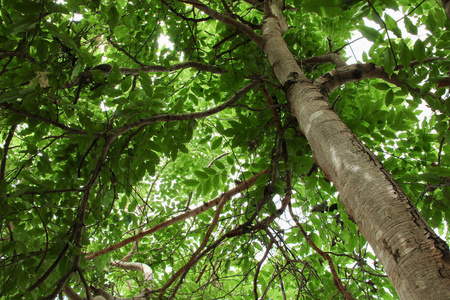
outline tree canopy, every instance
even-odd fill
[[[134,1],[65,0],[0,0],[0,161],[0,254],[0,299],[45,298],[93,299],[97,294],[107,299],[380,299],[394,299],[398,296],[384,269],[356,225],[328,173],[318,165],[285,93],[291,82],[303,81],[291,73],[288,81],[280,83],[264,50],[261,30],[270,14],[269,1],[144,0]],[[450,214],[450,102],[447,98],[450,42],[449,21],[442,3],[435,1],[377,0],[286,0],[282,6],[285,43],[308,80],[321,88],[329,106],[393,176],[429,225],[448,243]],[[352,56],[352,32],[358,32],[373,45],[357,64],[346,64]],[[431,115],[424,117],[419,105],[430,107]],[[379,28],[368,26],[368,20],[377,23]]]

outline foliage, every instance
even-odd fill
[[[46,0],[0,0],[0,103],[2,144],[0,149],[1,253],[0,299],[37,298],[54,294],[61,282],[86,298],[85,286],[119,297],[135,297],[144,287],[160,289],[185,265],[200,246],[214,218],[219,217],[214,231],[192,266],[162,292],[180,299],[247,299],[256,293],[267,298],[340,299],[328,263],[307,241],[286,208],[287,190],[292,187],[291,206],[315,245],[330,255],[343,283],[355,298],[392,299],[397,295],[365,241],[339,202],[339,195],[321,172],[315,172],[310,148],[292,118],[284,96],[261,49],[244,34],[196,10],[186,1],[104,1],[68,0],[62,4]],[[432,227],[448,240],[447,224],[450,220],[449,122],[450,100],[438,101],[447,92],[442,88],[435,90],[437,81],[447,76],[449,40],[447,16],[437,2],[380,0],[370,4],[365,1],[287,1],[284,14],[290,27],[284,38],[311,80],[334,69],[334,65],[301,63],[306,59],[340,49],[342,57],[351,57],[350,32],[356,30],[374,44],[363,60],[382,67],[404,84],[399,87],[377,78],[347,84],[330,94],[331,104],[348,126],[373,151],[396,178]],[[227,201],[219,216],[210,210],[162,229],[131,244],[88,261],[84,257],[203,204],[267,168],[273,172],[259,176],[254,186]],[[257,29],[265,14],[247,1],[204,1],[207,5]],[[237,102],[207,117],[156,120],[156,116],[200,112],[219,106],[255,79],[264,81],[243,92]],[[110,266],[111,259],[120,260],[130,252],[132,261],[150,265],[155,279],[146,281],[142,272],[128,271]],[[177,63],[194,61],[217,68],[214,72],[194,67],[172,70]],[[433,113],[422,120],[420,105],[425,101]],[[157,66],[170,72],[147,72],[146,66]],[[95,67],[107,63],[113,67],[109,72]],[[400,22],[392,16],[394,10],[404,14]],[[380,29],[369,27],[364,20],[379,23]],[[131,68],[139,74],[127,75],[123,68]],[[164,35],[174,47],[159,41]],[[398,26],[403,21],[407,34]]]

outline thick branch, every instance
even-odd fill
[[[284,17],[283,12],[282,14],[285,0],[272,0],[270,1],[265,1],[265,20],[266,20],[270,17],[275,17],[278,21],[280,27],[281,35],[284,35],[287,30],[288,30],[288,26]]]
[[[444,100],[436,96],[430,92],[426,93],[425,95],[421,94],[420,88],[415,88],[408,84],[399,80],[396,74],[394,72],[389,78],[389,76],[383,67],[377,66],[371,63],[367,64],[355,64],[334,70],[316,79],[315,84],[319,86],[327,92],[332,92],[333,90],[350,82],[354,82],[369,78],[377,78],[382,79],[396,86],[400,87],[404,85],[407,87],[410,92],[420,94],[423,98],[428,95],[444,104]]]
[[[299,65],[301,68],[302,64],[319,64],[332,63],[338,68],[344,67],[347,66],[347,65],[340,54],[332,52],[324,55],[321,55],[305,59],[299,61]]]
[[[200,214],[218,205],[225,194],[228,197],[232,197],[237,194],[253,186],[259,176],[263,174],[268,173],[268,170],[266,169],[257,174],[230,190],[210,201],[194,209],[158,224],[149,229],[143,231],[120,242],[98,251],[92,254],[85,257],[86,260],[91,260],[99,256],[120,248],[128,244],[141,239],[146,236],[154,233],[162,229],[186,219]]]
[[[134,270],[143,272],[144,276],[144,281],[146,282],[150,281],[154,282],[154,276],[152,271],[150,267],[147,265],[143,263],[133,262],[125,262],[112,260],[111,262],[111,266],[117,267],[122,269],[125,270]]]
[[[83,297],[82,297],[75,292],[71,287],[66,285],[63,290],[66,295],[67,296],[69,300],[83,300]]]

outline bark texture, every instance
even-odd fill
[[[278,18],[273,14],[268,13],[262,28],[265,41],[263,48],[280,83],[285,87],[288,100],[301,128],[311,147],[316,164],[320,166],[327,178],[333,182],[340,194],[341,200],[350,216],[358,226],[360,231],[372,247],[380,260],[401,299],[450,299],[450,256],[447,244],[437,236],[420,215],[417,210],[393,178],[376,157],[358,139],[330,107],[321,84],[314,84],[305,77],[282,38],[283,31]]]
[[[448,17],[450,18],[450,0],[441,0],[443,7]]]

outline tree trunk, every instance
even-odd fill
[[[294,59],[282,37],[284,26],[279,26],[283,16],[272,9],[269,14],[266,9],[266,18],[263,26],[264,50],[279,81],[284,86],[291,109],[311,147],[315,162],[340,193],[341,201],[350,217],[358,226],[360,231],[369,243],[380,260],[401,299],[450,299],[450,257],[448,245],[435,234],[390,174],[371,151],[365,147],[329,106],[326,93],[321,92],[320,85],[316,85],[306,78]]]

